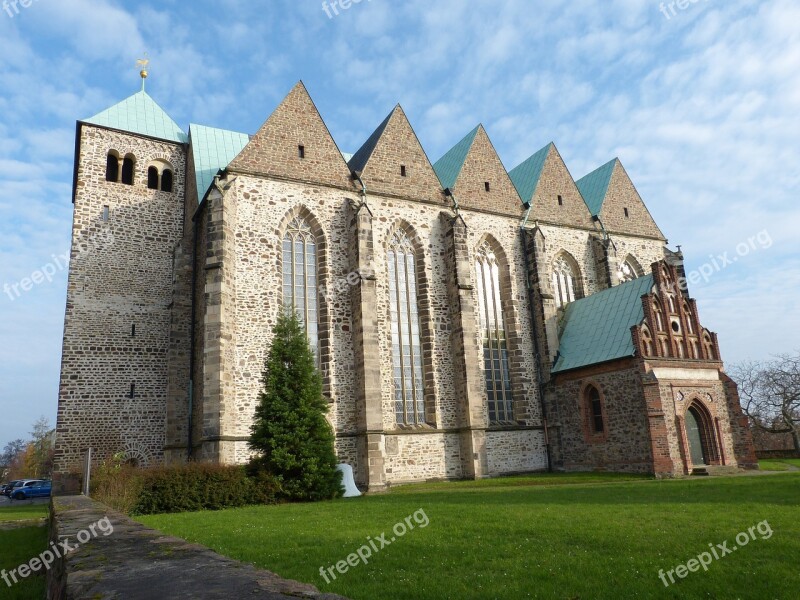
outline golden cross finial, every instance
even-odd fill
[[[147,58],[147,53],[144,54],[145,58],[139,59],[137,61],[137,67],[140,68],[140,75],[142,79],[142,89],[144,92],[145,86],[145,81],[148,76],[148,66],[150,62],[149,58]]]

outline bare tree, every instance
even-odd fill
[[[746,362],[735,365],[731,370],[731,377],[737,382],[743,411],[760,430],[774,434],[791,434],[796,452],[800,452],[800,351],[793,355],[779,355],[769,362]]]

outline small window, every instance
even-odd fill
[[[595,434],[600,434],[604,433],[604,422],[602,408],[602,404],[599,390],[593,386],[588,388],[587,393],[588,408],[590,412],[592,431]]]
[[[106,181],[115,183],[119,181],[119,158],[112,152],[110,152],[107,157],[106,174]]]
[[[628,208],[624,208],[624,214],[625,218],[629,218],[629,212]]]
[[[131,337],[135,337],[136,333],[136,325],[134,324],[132,324],[131,329]]]
[[[128,185],[133,185],[134,177],[135,161],[130,155],[126,156],[123,162],[121,183]]]
[[[401,175],[402,177],[406,177],[407,175],[407,170],[405,165],[401,165],[400,170]]]
[[[672,324],[672,329],[674,333],[679,333],[681,332],[681,328],[679,322],[677,321],[673,321]]]
[[[130,400],[135,398],[135,383],[131,383],[129,395]]]
[[[148,189],[158,190],[159,185],[159,176],[158,169],[154,166],[150,166],[148,169]]]
[[[173,173],[170,169],[165,169],[161,175],[161,191],[169,193],[173,192]]]
[[[491,186],[489,181],[485,182],[485,190],[486,192],[490,192],[491,190]]]
[[[102,216],[102,221],[104,222],[108,222],[109,220],[109,206],[105,205],[104,207],[103,205]]]
[[[557,198],[558,200],[558,204],[559,206],[563,206],[563,197],[560,195],[559,194]]]
[[[298,155],[300,159],[305,159],[305,149],[304,145],[299,145],[298,148]]]

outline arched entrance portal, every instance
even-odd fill
[[[696,466],[709,464],[708,459],[708,455],[703,443],[702,421],[695,408],[690,408],[686,414],[686,430],[692,464]]]
[[[694,401],[686,412],[684,418],[686,438],[688,445],[687,452],[693,466],[700,467],[707,465],[720,465],[720,455],[717,443],[715,426],[711,415],[706,407],[700,401]]]

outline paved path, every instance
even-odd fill
[[[68,537],[72,546],[78,546],[67,558],[48,573],[48,597],[59,597],[60,591],[73,600],[89,600],[97,598],[123,598],[127,600],[150,600],[154,598],[194,598],[206,600],[229,600],[233,598],[252,598],[274,600],[309,598],[316,600],[347,600],[339,596],[321,593],[311,585],[283,579],[275,574],[219,555],[207,548],[181,539],[166,536],[83,496],[53,498],[54,518],[51,522],[58,532],[51,529],[51,542],[55,533],[61,542]],[[99,525],[107,516],[113,526],[113,534],[97,536],[78,545],[79,534]]]

